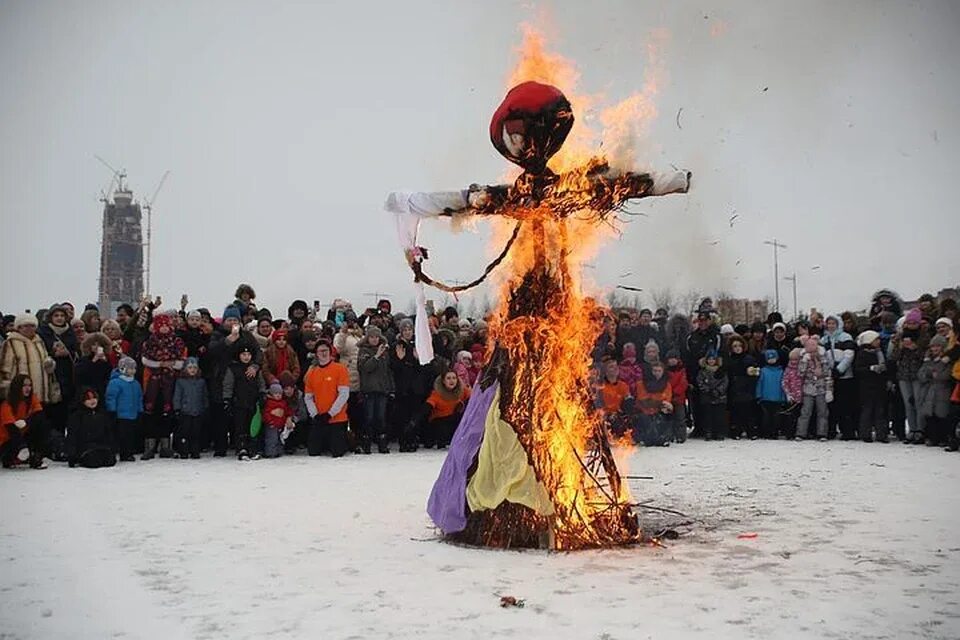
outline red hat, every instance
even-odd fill
[[[281,338],[287,338],[288,334],[288,330],[284,329],[277,329],[272,332],[271,337],[271,341],[275,342]]]
[[[548,85],[530,81],[519,84],[510,90],[493,116],[490,126],[490,135],[493,145],[504,157],[532,173],[544,173],[548,159],[560,149],[574,122],[574,116],[569,102],[558,88]],[[523,143],[519,148],[503,135],[523,134]]]

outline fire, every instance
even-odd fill
[[[497,213],[524,222],[507,260],[501,268],[500,305],[491,324],[490,337],[505,354],[511,374],[504,377],[502,402],[504,419],[513,426],[535,472],[553,502],[555,514],[545,522],[530,513],[510,508],[499,514],[499,519],[527,519],[529,528],[547,527],[551,549],[572,549],[625,544],[639,540],[639,531],[631,510],[632,499],[626,484],[620,481],[601,416],[592,405],[590,354],[601,328],[601,313],[594,303],[580,293],[579,265],[594,252],[613,225],[597,224],[627,199],[645,191],[647,176],[612,171],[610,162],[594,152],[600,146],[618,166],[631,160],[634,136],[656,115],[653,99],[657,87],[653,74],[648,74],[643,92],[599,112],[600,134],[585,124],[600,104],[599,98],[576,92],[579,75],[572,62],[546,50],[544,37],[527,24],[518,62],[509,79],[510,86],[530,80],[556,85],[566,95],[579,118],[564,145],[548,165],[557,175],[545,186],[528,186],[543,193],[527,200],[522,176],[510,200]],[[523,522],[511,522],[511,532]]]

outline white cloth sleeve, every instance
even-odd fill
[[[343,408],[349,399],[350,389],[349,385],[348,385],[338,387],[338,394],[327,413],[333,416],[337,415]]]
[[[689,189],[691,173],[687,171],[677,171],[673,172],[655,172],[651,174],[654,182],[651,190],[648,195],[656,196],[677,193],[687,193]]]
[[[306,406],[308,414],[310,418],[314,418],[319,413],[315,404],[314,397],[312,393],[306,393],[304,396],[304,402]]]
[[[424,218],[436,217],[449,211],[463,211],[469,208],[466,191],[450,191],[446,192],[393,192],[388,195],[384,207],[386,211],[394,214],[399,241],[404,251],[411,254],[416,251],[418,233],[420,220]],[[430,363],[434,358],[431,334],[427,317],[425,291],[422,283],[416,283],[415,343],[420,364],[424,365]]]

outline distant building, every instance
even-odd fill
[[[99,285],[99,308],[104,315],[112,315],[118,305],[122,303],[136,304],[144,292],[143,277],[143,236],[141,222],[142,217],[140,204],[133,202],[133,193],[122,185],[113,195],[113,202],[106,201],[103,212],[102,240]]]
[[[723,298],[716,301],[715,307],[724,323],[737,324],[749,324],[757,320],[765,321],[769,312],[769,300],[751,300],[744,298]]]

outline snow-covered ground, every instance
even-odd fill
[[[665,548],[646,547],[564,554],[479,550],[438,542],[423,507],[443,455],[432,451],[401,455],[315,459],[302,456],[248,463],[208,458],[198,461],[154,460],[94,471],[55,466],[43,472],[9,471],[0,476],[0,638],[501,638],[923,638],[960,638],[960,455],[896,444],[726,441],[636,451],[628,473],[655,475],[654,481],[631,481],[636,497],[688,513],[694,524],[676,527],[683,535]],[[648,527],[676,525],[686,518],[649,513]],[[498,594],[526,599],[525,608],[501,609]]]

